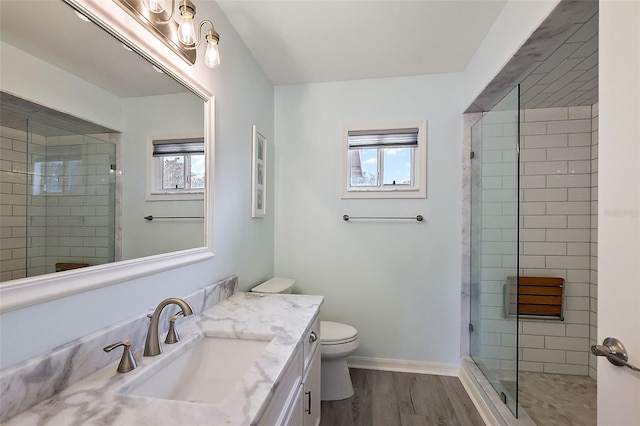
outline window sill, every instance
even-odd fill
[[[359,190],[343,191],[341,199],[392,199],[405,198],[409,199],[426,198],[426,189],[381,189],[377,188],[375,189],[363,189]]]
[[[204,200],[204,193],[163,193],[161,194],[147,194],[146,201],[177,201],[198,200]]]

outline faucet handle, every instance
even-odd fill
[[[137,367],[136,361],[130,349],[131,341],[127,339],[120,342],[115,343],[102,349],[107,353],[120,346],[124,346],[124,350],[119,364],[116,372],[125,373],[131,371]]]
[[[173,344],[178,342],[179,340],[179,336],[176,329],[175,328],[175,321],[182,315],[183,315],[182,311],[178,311],[176,314],[170,317],[170,323],[168,332],[164,342],[166,343],[164,344]]]

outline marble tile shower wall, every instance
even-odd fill
[[[592,186],[592,106],[527,110],[521,111],[520,218],[520,274],[531,276],[557,276],[565,279],[565,304],[564,321],[542,320],[523,320],[517,325],[520,337],[518,354],[521,370],[565,374],[586,375],[590,373],[589,351],[595,297],[592,268],[592,192],[598,192]],[[507,323],[503,318],[503,300],[502,285],[495,284],[481,298],[481,311],[485,320],[493,321],[494,327],[484,329],[482,356],[492,368],[514,368],[515,325]],[[511,177],[483,180],[483,224],[515,213],[515,204],[497,199],[501,191],[513,191],[515,183]],[[489,228],[483,238],[483,245],[494,244],[498,252],[483,259],[483,277],[499,268],[515,267],[515,256],[499,250],[500,244],[507,246],[515,242],[515,230],[504,229],[498,234]],[[500,139],[514,134],[513,126],[495,123],[493,128],[483,127],[485,146],[483,153],[483,169],[486,162],[512,163],[515,159],[488,155],[486,142],[493,138],[498,149]]]
[[[153,312],[155,306],[140,315],[71,342],[53,351],[23,362],[0,372],[0,423],[26,410],[110,364],[114,364],[114,369],[123,351],[102,352],[102,348],[113,343],[127,339],[132,340],[132,349],[136,357],[141,357],[149,322],[147,314]],[[237,276],[231,276],[193,293],[187,296],[177,295],[189,303],[195,315],[203,311],[236,293],[238,283]],[[164,309],[160,319],[159,334],[164,335],[168,328],[169,316],[176,313],[177,309]],[[192,319],[188,316],[178,321],[185,322]]]

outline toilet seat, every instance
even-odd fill
[[[339,345],[353,342],[358,339],[357,330],[353,327],[345,324],[329,321],[321,321],[321,334],[320,338],[322,346]]]

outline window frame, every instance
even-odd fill
[[[342,143],[343,162],[342,173],[342,198],[377,198],[381,199],[402,198],[427,198],[427,121],[414,122],[394,123],[382,125],[351,125],[344,128]],[[412,164],[411,173],[413,177],[413,185],[409,186],[402,184],[398,185],[384,184],[384,148],[380,147],[376,148],[378,159],[378,174],[379,182],[377,186],[369,186],[365,187],[351,186],[351,168],[349,154],[349,133],[354,131],[361,132],[387,130],[400,130],[410,128],[418,128],[418,146],[412,150]]]
[[[162,157],[153,157],[154,141],[160,141],[164,140],[169,141],[184,139],[185,141],[192,141],[195,139],[204,139],[202,136],[190,134],[176,135],[163,135],[147,136],[147,150],[146,199],[148,201],[192,200],[204,200],[204,196],[206,191],[207,167],[208,164],[205,153],[205,177],[204,175],[205,188],[189,189],[163,189],[161,159]],[[185,158],[184,166],[186,171],[191,161],[191,154],[183,154]],[[187,177],[185,173],[185,182],[187,181]]]

